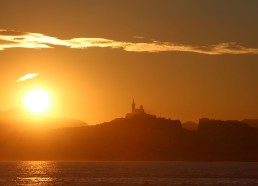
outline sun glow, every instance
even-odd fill
[[[39,89],[36,89],[31,91],[27,94],[26,94],[23,100],[24,107],[29,111],[34,114],[40,115],[46,113],[48,110],[50,106],[50,98],[48,93],[44,91]]]

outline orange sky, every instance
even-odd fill
[[[134,0],[130,1],[50,0],[33,1],[27,0],[2,0],[0,8],[0,110],[7,110],[20,106],[23,95],[29,90],[36,87],[41,87],[50,92],[53,98],[53,106],[50,113],[54,116],[61,116],[79,119],[91,124],[107,121],[117,117],[121,117],[130,111],[131,102],[134,97],[137,105],[143,104],[146,112],[176,119],[197,121],[201,117],[207,117],[219,119],[231,119],[258,118],[258,25],[258,2],[254,0],[243,1],[239,0],[217,1],[195,0],[190,1],[178,0],[172,1],[168,0],[154,1],[146,0],[138,1]],[[30,73],[39,75],[25,81],[17,82],[19,78]]]

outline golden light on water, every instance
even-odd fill
[[[23,104],[26,109],[30,112],[38,115],[46,113],[49,109],[51,102],[50,96],[49,95],[46,91],[39,89],[35,89],[27,93],[23,99]]]
[[[55,178],[51,176],[51,174],[56,175],[55,173],[59,172],[58,171],[58,170],[53,162],[45,161],[20,161],[22,162],[17,162],[17,172],[25,172],[25,174],[22,174],[18,177],[16,177],[16,182],[22,183],[20,184],[23,185],[48,185],[49,183],[53,183],[55,182]]]

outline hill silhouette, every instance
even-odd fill
[[[0,130],[0,160],[76,160],[99,161],[258,161],[258,152],[257,148],[258,142],[258,129],[250,127],[246,124],[239,121],[225,121],[205,119],[200,119],[198,129],[199,130],[193,131],[182,128],[182,124],[179,120],[175,120],[160,118],[146,114],[141,115],[135,115],[129,118],[120,118],[100,124],[92,126],[75,127],[46,130],[34,130],[14,131],[7,133]]]
[[[242,121],[242,122],[247,124],[248,126],[258,128],[258,119],[245,119],[243,120]]]
[[[192,130],[197,130],[198,128],[198,124],[194,122],[191,121],[187,121],[187,122],[182,123],[182,127],[185,129]]]
[[[25,130],[34,128],[35,129],[45,130],[50,129],[54,129],[66,127],[76,127],[88,125],[86,123],[78,120],[66,118],[55,118],[43,115],[42,116],[38,115],[33,115],[21,108],[16,108],[11,110],[5,111],[0,111],[0,129],[11,130]]]

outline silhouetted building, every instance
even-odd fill
[[[140,106],[137,110],[136,105],[134,100],[133,98],[132,107],[131,105],[132,109],[131,113],[126,114],[126,118],[130,118],[134,116],[134,115],[138,115],[145,114],[143,106],[144,105],[140,105]]]

